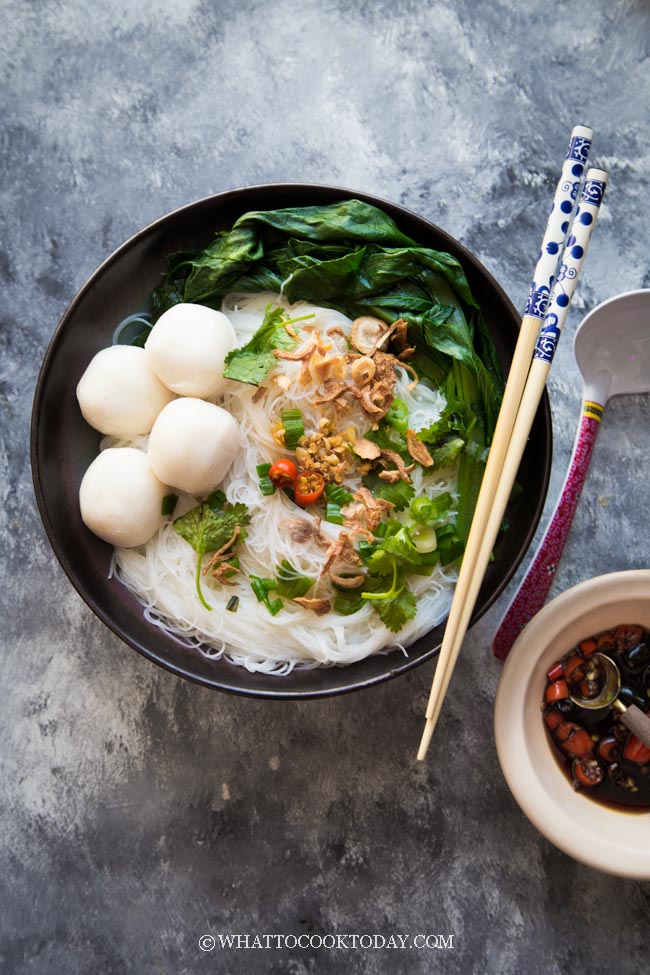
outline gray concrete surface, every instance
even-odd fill
[[[241,972],[474,973],[501,975],[636,975],[647,968],[650,884],[621,881],[581,866],[553,848],[524,818],[500,775],[492,734],[492,705],[501,666],[492,660],[488,644],[513,587],[469,635],[427,764],[413,762],[433,664],[373,691],[317,703],[272,704],[223,696],[185,684],[147,663],[110,634],[74,593],[48,546],[33,499],[28,458],[28,422],[37,370],[56,322],[77,289],[114,247],[153,218],[192,199],[230,187],[280,179],[338,183],[392,198],[432,219],[473,248],[522,308],[553,182],[571,124],[584,120],[596,128],[593,162],[612,170],[611,186],[550,384],[555,430],[555,459],[547,515],[563,481],[579,413],[580,385],[571,338],[584,311],[618,292],[650,284],[648,214],[650,155],[650,10],[647,3],[622,0],[462,0],[371,2],[304,0],[158,0],[140,5],[124,0],[0,0],[0,60],[3,66],[0,207],[0,336],[2,649],[0,891],[0,969],[9,975]],[[553,592],[604,570],[648,566],[648,398],[623,398],[608,406],[586,491]],[[453,949],[295,948],[200,950],[199,937],[224,933],[454,935]]]

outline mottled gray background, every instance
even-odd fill
[[[275,180],[341,183],[398,201],[437,222],[472,248],[522,307],[556,172],[572,124],[583,120],[597,129],[592,162],[611,169],[611,186],[550,385],[555,428],[555,459],[547,516],[563,480],[579,413],[580,386],[571,341],[582,312],[618,292],[650,284],[648,214],[650,155],[650,10],[647,3],[618,0],[471,0],[351,2],[340,0],[194,2],[190,0],[1,0],[1,288],[2,608],[1,968],[4,973],[63,973],[342,972],[636,975],[647,968],[650,885],[614,879],[574,863],[537,834],[511,798],[498,767],[492,732],[492,705],[500,670],[488,646],[509,594],[470,632],[426,765],[413,761],[433,664],[375,690],[325,702],[273,704],[224,696],[183,683],[145,661],[111,635],[75,594],[47,545],[33,499],[28,458],[28,424],[36,372],[56,322],[77,289],[110,251],[140,227],[174,207],[222,189]],[[648,398],[626,398],[608,407],[583,502],[553,591],[603,571],[648,565]],[[454,934],[455,949],[446,951],[199,951],[199,936],[227,932]]]

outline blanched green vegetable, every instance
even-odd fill
[[[440,384],[449,374],[455,361],[474,385],[488,443],[492,433],[500,401],[501,381],[495,351],[459,261],[449,254],[422,247],[399,231],[393,220],[380,210],[356,199],[325,206],[305,207],[243,214],[230,231],[221,231],[204,251],[172,256],[165,281],[153,296],[154,317],[181,300],[217,305],[227,292],[282,291],[291,303],[301,298],[338,309],[352,318],[371,313],[390,323],[401,316],[409,323],[409,340],[418,345],[418,354],[412,362],[418,372]],[[251,371],[245,370],[245,382],[261,382],[260,373],[250,359]],[[231,356],[226,373],[230,378],[241,378],[231,372],[239,354]],[[267,344],[264,349],[249,349],[257,355],[270,350]]]

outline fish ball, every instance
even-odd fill
[[[162,501],[168,489],[155,475],[144,452],[130,447],[106,449],[98,455],[88,468],[81,482],[79,497],[82,519],[88,528],[101,538],[114,546],[130,548],[144,544],[154,535],[163,522]]]
[[[77,397],[83,417],[93,428],[104,434],[121,437],[147,434],[161,410],[175,397],[149,368],[144,350],[137,347],[115,345],[102,350],[93,357],[77,386]]]
[[[221,392],[227,383],[223,376],[225,356],[236,346],[236,336],[230,320],[220,312],[204,306],[191,303],[179,303],[165,312],[155,324],[145,343],[145,350],[150,368],[168,388],[179,395],[203,398],[213,398]]]
[[[161,412],[152,429],[148,444],[148,455],[153,470],[160,479],[179,490],[198,495],[208,494],[220,483],[231,466],[239,445],[239,426],[230,413],[220,407],[197,398],[183,397],[172,402]]]

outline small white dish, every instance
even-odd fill
[[[623,877],[650,880],[650,813],[622,812],[601,804],[574,790],[555,757],[543,722],[541,706],[549,666],[584,638],[623,623],[638,624],[650,629],[650,570],[635,570],[607,574],[584,582],[564,592],[541,610],[523,630],[512,649],[504,667],[495,702],[495,735],[499,761],[510,790],[526,816],[543,835],[564,852],[587,865]]]

